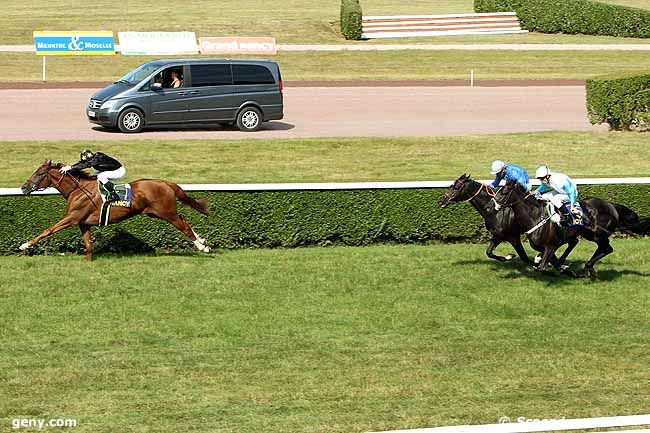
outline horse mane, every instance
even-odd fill
[[[75,177],[79,179],[94,180],[96,179],[96,176],[91,175],[86,173],[87,172],[74,170],[69,172],[68,173],[68,174]],[[57,169],[57,170],[63,167],[64,165],[63,163],[59,162],[55,163],[50,163],[50,168]]]

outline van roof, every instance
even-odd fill
[[[197,64],[219,62],[232,62],[246,64],[248,63],[252,64],[259,63],[269,63],[276,64],[276,62],[272,60],[268,59],[240,59],[218,58],[173,58],[171,59],[160,59],[151,61],[148,63],[156,64],[160,66],[171,64],[185,63],[190,64]]]

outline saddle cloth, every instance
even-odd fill
[[[108,225],[110,218],[110,207],[117,207],[130,208],[132,200],[132,192],[130,184],[118,184],[114,185],[114,190],[120,199],[116,201],[109,201],[110,192],[106,189],[102,183],[98,181],[98,188],[103,202],[100,214],[99,225],[104,226]]]
[[[114,185],[115,192],[116,192],[120,199],[121,200],[113,201],[111,202],[111,206],[118,207],[131,207],[132,193],[130,184],[118,184]],[[106,189],[102,183],[98,181],[98,185],[100,193],[102,197],[102,201],[107,203],[110,192]]]

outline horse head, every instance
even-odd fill
[[[28,195],[35,191],[40,191],[52,185],[52,180],[49,174],[51,170],[57,170],[61,164],[52,164],[52,160],[48,161],[45,161],[42,165],[38,167],[30,177],[23,185],[21,189],[24,195]]]
[[[497,211],[503,207],[509,207],[515,204],[515,203],[523,201],[527,196],[527,192],[520,185],[513,181],[507,181],[505,185],[499,189],[494,198],[495,208]]]
[[[476,182],[471,179],[471,175],[463,174],[457,179],[439,199],[439,207],[444,208],[451,204],[461,202],[471,198],[474,191],[471,191],[471,185]]]

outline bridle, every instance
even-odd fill
[[[491,197],[495,205],[495,209],[497,211],[503,207],[510,207],[516,204],[521,203],[528,199],[528,198],[533,196],[532,192],[528,192],[524,197],[511,202],[510,203],[510,198],[514,192],[514,187],[511,187],[508,193],[505,198],[506,200],[506,204],[503,204],[498,201],[496,197],[496,193]]]

